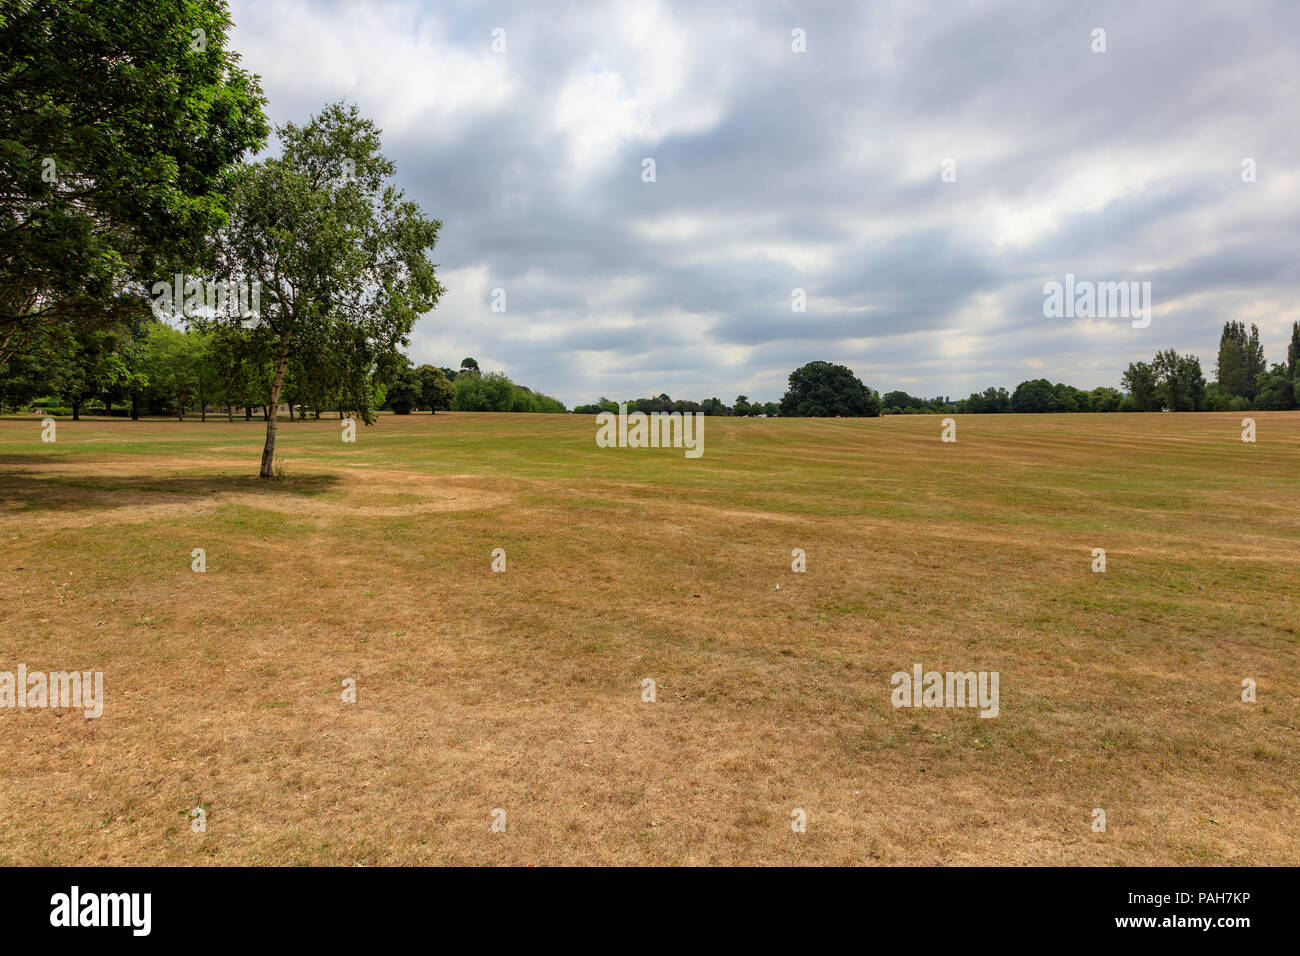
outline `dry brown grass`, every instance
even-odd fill
[[[849,421],[707,421],[705,457],[688,462],[679,450],[597,450],[592,419],[575,416],[455,415],[389,417],[343,446],[335,421],[280,426],[287,478],[270,486],[257,482],[258,423],[60,422],[57,445],[41,445],[35,420],[0,420],[0,668],[103,670],[108,700],[100,720],[61,710],[0,710],[0,864],[558,864],[562,863],[1209,864],[1300,862],[1300,759],[1296,752],[1300,555],[1300,413],[1257,413],[1259,443],[1240,442],[1240,415],[983,416],[959,418],[959,443],[942,445],[935,416]],[[987,721],[972,710],[893,710],[888,677],[918,661],[931,670],[999,670],[1001,716]],[[1107,548],[1109,572],[1091,574],[1091,548]],[[204,805],[207,833],[191,833],[187,813]],[[791,548],[807,549],[808,573],[790,572]],[[1258,680],[1259,702],[1240,701],[1242,678]],[[641,702],[641,678],[658,680],[658,702]],[[1090,832],[1092,808],[1106,808],[1108,832]],[[208,573],[190,572],[194,547],[207,549]],[[508,553],[506,574],[489,572],[493,547]],[[343,678],[356,678],[359,703],[341,702]],[[790,832],[794,807],[808,811],[807,834]],[[507,833],[489,832],[495,807],[507,810]]]

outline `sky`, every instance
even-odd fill
[[[920,2],[767,3],[535,2],[416,3],[357,0],[232,0],[233,44],[245,68],[260,75],[272,123],[302,122],[327,103],[346,98],[379,125],[401,189],[444,226],[433,258],[447,293],[412,331],[411,360],[456,368],[464,356],[569,404],[668,393],[675,398],[780,401],[790,370],[815,359],[847,365],[872,389],[956,397],[1037,377],[1087,388],[1118,385],[1124,367],[1168,347],[1198,355],[1212,380],[1219,333],[1228,319],[1258,324],[1268,361],[1283,361],[1300,294],[1300,2]],[[1044,284],[1075,281],[1151,282],[1151,324],[1139,329],[1128,318],[1045,317]]]

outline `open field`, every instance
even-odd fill
[[[819,863],[850,864],[1300,864],[1300,413],[1257,413],[1258,443],[1241,442],[1240,414],[959,416],[957,444],[943,444],[933,415],[865,420],[707,420],[704,457],[692,462],[679,450],[596,449],[592,417],[485,414],[387,416],[343,445],[337,419],[279,425],[286,478],[270,486],[256,479],[262,423],[60,420],[57,444],[42,444],[37,419],[0,419],[0,670],[103,670],[107,702],[97,721],[73,711],[0,709],[0,864]],[[893,709],[889,676],[918,662],[927,669],[1000,672],[1000,716],[983,720],[974,709]],[[191,833],[188,812],[206,807],[207,833]],[[808,573],[791,572],[791,549],[806,549]],[[1091,572],[1092,548],[1107,549],[1107,573]],[[1258,703],[1241,702],[1242,679],[1258,681]],[[191,549],[207,550],[207,573],[191,572]],[[792,809],[807,810],[807,833],[791,833]],[[657,702],[641,702],[642,678],[657,680]],[[507,832],[490,832],[492,809],[506,809]],[[506,549],[507,572],[491,573],[491,551]],[[1092,833],[1092,808],[1106,809],[1107,832]],[[357,703],[341,701],[341,681],[356,679]]]

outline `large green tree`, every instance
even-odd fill
[[[388,406],[397,414],[404,415],[409,414],[421,404],[421,382],[419,374],[414,368],[408,367],[401,370],[388,388],[386,397]]]
[[[433,415],[438,410],[447,410],[451,408],[455,397],[455,387],[441,369],[425,364],[417,369],[420,379],[420,405],[428,407]]]
[[[1041,413],[1066,411],[1058,399],[1056,391],[1048,379],[1038,379],[1021,382],[1012,394],[1009,404],[1009,411],[1016,413]]]
[[[1258,376],[1266,371],[1266,363],[1257,327],[1252,324],[1248,335],[1244,322],[1230,321],[1223,326],[1216,367],[1216,374],[1220,390],[1223,394],[1253,400],[1256,394]]]
[[[1158,392],[1156,376],[1152,366],[1140,361],[1130,364],[1120,379],[1128,394],[1128,399],[1133,410],[1143,412],[1158,410],[1160,398]]]
[[[243,333],[243,354],[270,359],[274,365],[267,404],[270,408],[260,476],[272,478],[277,429],[276,410],[290,361],[296,361],[308,377],[319,376],[336,384],[340,402],[372,424],[375,385],[388,382],[406,362],[400,354],[418,317],[435,306],[442,292],[428,254],[436,244],[441,222],[428,218],[390,182],[396,167],[381,152],[380,131],[351,104],[331,104],[302,126],[287,124],[276,130],[284,153],[243,169],[232,183],[230,224],[220,232],[214,247],[215,275],[221,281],[261,281],[260,316]],[[247,321],[236,315],[213,315],[200,321],[243,327]]]
[[[780,409],[781,416],[816,417],[873,417],[881,415],[882,404],[879,394],[866,386],[847,367],[822,361],[813,361],[795,370],[789,375],[788,390],[781,400]]]
[[[205,353],[207,344],[203,335],[196,332],[186,332],[161,321],[154,321],[148,326],[143,369],[150,385],[161,397],[174,402],[178,420],[183,421],[185,408],[192,398],[202,398]]]
[[[223,0],[32,0],[4,4],[0,11],[0,365],[10,355],[61,329],[111,325],[139,312],[150,284],[192,265],[202,241],[223,219],[222,173],[233,163],[264,144],[267,128],[258,80],[238,67],[238,56],[227,47],[230,16]]]
[[[1172,412],[1199,411],[1205,408],[1206,384],[1198,357],[1190,355],[1182,356],[1172,349],[1157,352],[1151,367],[1155,378],[1156,393],[1163,406]]]

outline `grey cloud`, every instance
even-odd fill
[[[851,365],[875,388],[952,395],[1041,375],[1085,387],[1117,383],[1124,364],[1167,346],[1198,352],[1209,367],[1220,326],[1229,318],[1267,313],[1260,326],[1270,361],[1284,349],[1284,329],[1299,316],[1300,152],[1291,115],[1300,92],[1300,9],[1291,3],[983,3],[671,4],[490,3],[426,9],[420,4],[236,3],[234,43],[263,81],[274,121],[299,120],[330,100],[346,96],[380,121],[403,188],[445,226],[435,260],[456,279],[439,309],[422,319],[413,338],[414,359],[454,365],[465,353],[491,357],[519,381],[573,403],[653,391],[777,399],[787,371],[817,357]],[[1068,272],[1096,279],[1149,279],[1174,312],[1141,335],[1117,322],[1114,335],[1092,335],[1042,316],[1042,284]],[[484,58],[492,27],[507,29],[508,52],[500,62]],[[491,314],[485,292],[498,284],[509,291],[509,312]],[[498,66],[515,86],[504,100],[489,95]],[[790,289],[807,289],[809,312],[790,313]],[[808,53],[789,52],[793,27],[807,29]],[[1244,156],[1259,162],[1259,182],[1239,181]],[[1107,53],[1089,50],[1091,28],[1107,29]],[[386,64],[410,61],[410,83],[389,77]],[[958,182],[940,183],[940,162],[957,160]],[[441,76],[425,66],[434,54],[458,65]],[[657,183],[641,183],[640,162],[656,159]],[[951,360],[938,345],[956,339],[964,346]],[[470,276],[485,276],[482,296],[472,293]],[[578,119],[556,120],[565,101]]]

